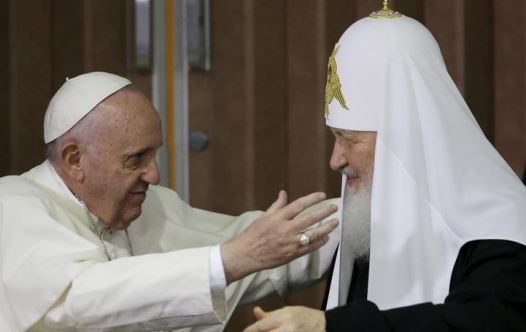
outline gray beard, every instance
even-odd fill
[[[347,186],[345,188],[343,203],[343,219],[342,223],[343,227],[342,234],[342,249],[351,253],[355,260],[368,260],[370,251],[371,208],[371,199],[372,183],[369,183],[357,190]]]

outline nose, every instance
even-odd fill
[[[335,141],[332,153],[330,160],[330,168],[335,171],[337,171],[346,166],[347,162],[344,155],[344,150],[337,141]]]
[[[145,183],[157,185],[160,181],[160,173],[157,161],[155,157],[154,157],[147,166],[141,178]]]

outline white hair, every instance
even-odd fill
[[[371,210],[372,177],[370,177],[365,184],[357,189],[346,186],[344,193],[343,206],[343,211],[342,230],[343,234],[342,249],[351,252],[353,257],[357,260],[364,259],[368,261],[370,249]]]

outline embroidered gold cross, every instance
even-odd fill
[[[334,98],[336,98],[343,108],[348,110],[345,99],[341,91],[341,85],[337,70],[337,64],[335,58],[339,48],[339,46],[336,46],[333,51],[330,57],[328,62],[327,79],[325,91],[325,115],[327,118],[329,111],[328,107]]]

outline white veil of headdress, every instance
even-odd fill
[[[526,191],[518,178],[485,137],[447,71],[437,43],[428,30],[416,20],[403,16],[395,19],[365,18],[355,23],[342,35],[333,53],[336,65],[329,69],[329,79],[333,85],[327,99],[326,122],[328,126],[340,129],[377,132],[371,208],[371,242],[368,299],[385,309],[428,301],[442,303],[447,294],[452,270],[459,251],[463,244],[476,239],[505,239],[526,244]]]

